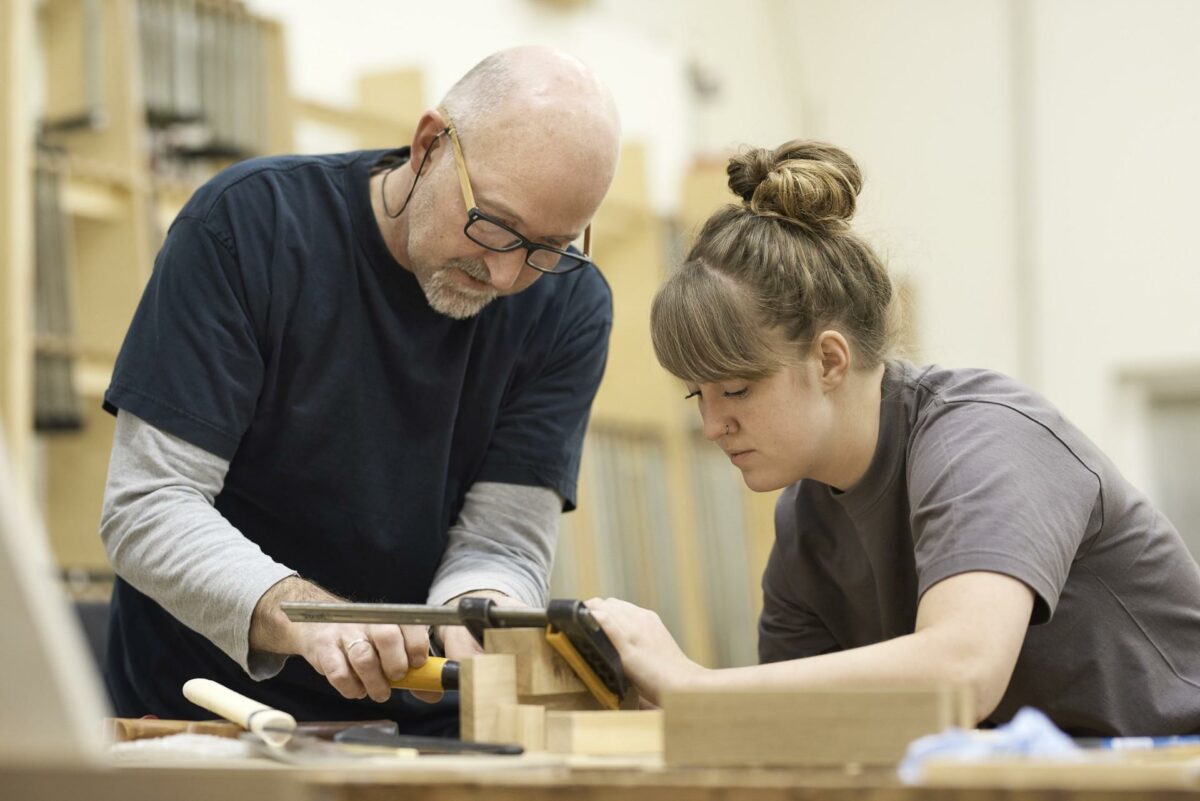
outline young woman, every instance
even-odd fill
[[[652,313],[652,336],[658,359],[696,398],[706,436],[727,453],[753,491],[784,489],[776,508],[776,542],[764,575],[758,666],[709,671],[687,658],[654,613],[615,599],[589,601],[645,699],[655,703],[667,687],[788,688],[959,682],[973,687],[978,721],[1004,722],[1022,705],[1035,705],[1074,735],[1167,734],[1200,731],[1200,570],[1172,526],[1090,440],[1043,398],[1007,376],[986,370],[921,367],[888,358],[894,293],[882,262],[848,226],[863,179],[849,155],[829,145],[795,140],[776,149],[748,151],[729,162],[729,187],[741,200],[710,217],[684,264],[657,294]]]

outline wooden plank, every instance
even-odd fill
[[[498,737],[498,711],[502,705],[516,705],[516,658],[508,654],[492,654],[464,658],[460,664],[460,717],[461,737],[464,741],[481,742],[495,742]]]
[[[565,693],[552,695],[543,694],[535,695],[526,695],[518,694],[518,702],[524,704],[535,704],[548,710],[565,711],[581,711],[606,709],[607,708],[589,693]]]
[[[57,760],[67,763],[96,763],[103,757],[100,724],[106,713],[106,702],[98,673],[92,669],[86,643],[59,585],[54,581],[54,566],[42,527],[32,510],[28,494],[18,490],[0,444],[0,627],[5,645],[4,676],[0,684],[0,762],[27,762]],[[0,782],[1,798],[32,798]]]
[[[262,55],[262,64],[265,93],[265,107],[262,112],[265,125],[263,147],[267,154],[290,153],[294,150],[293,133],[295,125],[295,113],[292,101],[288,74],[285,36],[282,24],[277,21],[259,18],[258,25]]]
[[[49,437],[44,442],[46,486],[45,490],[46,520],[50,544],[59,566],[103,573],[112,571],[98,533],[115,419],[103,410],[97,398],[86,397],[82,410],[85,427],[71,436]]]
[[[245,730],[240,726],[229,721],[215,720],[200,721],[132,718],[104,718],[103,729],[107,741],[115,743],[168,736],[180,733],[205,734],[232,739],[237,739]]]
[[[82,109],[81,100],[90,93],[84,85],[94,80],[105,123],[99,127],[57,132],[51,137],[54,143],[66,146],[72,155],[96,160],[120,170],[127,177],[139,176],[145,169],[145,128],[142,76],[139,66],[139,34],[134,0],[102,0],[99,4],[96,62],[80,61],[78,48],[86,13],[86,4],[64,0],[53,0],[42,7],[42,41],[48,45],[46,65],[51,80],[46,89],[55,109],[69,115],[72,109]]]
[[[541,696],[588,693],[587,688],[561,656],[546,642],[544,630],[539,628],[520,628],[516,629],[490,629],[485,632],[485,649],[488,653],[511,654],[516,658],[516,685],[518,695],[530,699]]]
[[[1151,759],[1144,761],[1125,759],[1122,755],[1110,752],[1102,754],[1081,754],[1077,760],[1012,758],[977,761],[938,760],[928,762],[924,767],[922,785],[941,787],[1016,789],[1036,788],[1066,790],[1147,790],[1200,786],[1200,760],[1193,754],[1180,759]]]
[[[295,115],[299,120],[313,123],[348,132],[354,137],[359,146],[365,149],[396,147],[405,141],[405,137],[411,136],[412,131],[403,130],[399,125],[389,118],[354,108],[341,107],[312,100],[294,100],[293,107]]]
[[[30,490],[33,408],[32,310],[33,306],[33,207],[32,162],[34,127],[31,110],[34,10],[31,0],[0,3],[0,420],[15,478],[24,493]]]
[[[329,798],[306,788],[299,773],[269,763],[265,769],[249,769],[242,765],[204,766],[178,765],[171,767],[133,767],[92,769],[52,763],[0,764],[0,784],[5,799],[23,799],[27,801],[65,801],[69,799],[86,799],[90,801],[221,801],[227,799],[253,799],[257,801],[297,801],[301,799]]]
[[[621,754],[657,754],[663,752],[663,710],[602,711],[547,711],[545,717],[545,749],[553,753],[598,755]]]
[[[99,222],[119,221],[130,214],[128,196],[128,191],[113,185],[72,178],[65,183],[62,190],[62,205],[65,212],[73,216]]]
[[[667,765],[770,767],[828,765],[845,763],[888,764],[899,762],[911,740],[954,726],[971,726],[972,704],[964,688],[934,687],[926,689],[749,690],[725,691],[676,690],[664,694],[664,760]]]
[[[546,751],[546,719],[547,713],[544,707],[533,704],[501,704],[498,709],[497,741],[504,743],[517,743],[529,751]]]
[[[362,111],[379,118],[392,120],[397,134],[392,143],[393,148],[398,142],[407,142],[412,133],[418,119],[427,107],[425,99],[423,70],[416,68],[401,68],[374,72],[369,72],[359,77],[357,83],[357,105]]]
[[[70,0],[44,0],[39,4],[38,17],[39,42],[45,64],[53,66],[54,74],[45,85],[42,114],[50,123],[79,118],[91,110],[91,103],[95,98],[89,96],[89,82],[96,79],[94,65],[90,61],[87,18],[81,3]]]

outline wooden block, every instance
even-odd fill
[[[617,754],[657,754],[663,751],[663,712],[659,710],[617,711],[606,710],[602,711],[546,711],[545,735],[546,749],[553,753],[598,755]]]
[[[1144,793],[1153,789],[1195,788],[1197,780],[1197,763],[1195,754],[1166,759],[1149,754],[1147,761],[1130,760],[1120,753],[1100,751],[1080,753],[1069,758],[1021,757],[999,757],[966,761],[944,759],[927,761],[923,766],[921,784],[931,787],[979,788],[981,795],[983,787],[995,797],[1016,796],[1010,791],[1049,789],[1060,790],[1060,797],[1068,797],[1065,791],[1076,790],[1137,791],[1143,791],[1128,797],[1147,797]]]
[[[460,715],[461,737],[464,741],[481,742],[493,742],[497,740],[498,712],[501,705],[516,705],[516,682],[515,657],[507,654],[492,654],[464,658],[460,664]]]
[[[546,710],[543,706],[523,704],[502,704],[498,710],[498,729],[497,736],[499,742],[519,744],[528,751],[546,751]]]
[[[209,721],[127,718],[104,718],[103,728],[107,742],[121,742],[161,737],[181,733],[209,734],[216,736],[236,739],[246,730],[232,722],[215,720]]]
[[[785,767],[846,764],[894,764],[902,758],[909,743],[921,736],[941,731],[950,726],[973,727],[973,706],[966,688],[941,687],[924,689],[782,690],[670,691],[663,697],[665,765]]]
[[[517,693],[525,699],[540,696],[588,693],[587,688],[561,656],[546,642],[544,630],[533,628],[489,629],[485,631],[485,650],[492,654],[511,654],[517,658]]]
[[[556,695],[536,694],[526,695],[518,694],[517,701],[521,704],[535,704],[547,710],[566,711],[601,710],[605,708],[597,699],[589,693],[565,693]]]

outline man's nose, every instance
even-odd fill
[[[491,283],[497,290],[504,291],[512,288],[518,279],[525,265],[525,249],[518,248],[512,251],[504,252],[491,251],[485,257],[485,263],[488,269]]]

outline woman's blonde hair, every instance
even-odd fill
[[[893,289],[885,267],[868,244],[852,231],[849,225],[862,184],[860,169],[845,151],[821,142],[793,140],[775,149],[749,149],[731,159],[727,168],[730,188],[743,202],[725,206],[707,220],[685,261],[657,293],[651,313],[652,339],[658,360],[666,370],[685,380],[706,383],[733,378],[758,379],[777,371],[790,356],[775,345],[771,333],[778,330],[789,344],[804,346],[821,330],[837,329],[853,344],[856,367],[871,368],[886,358],[894,336]]]

